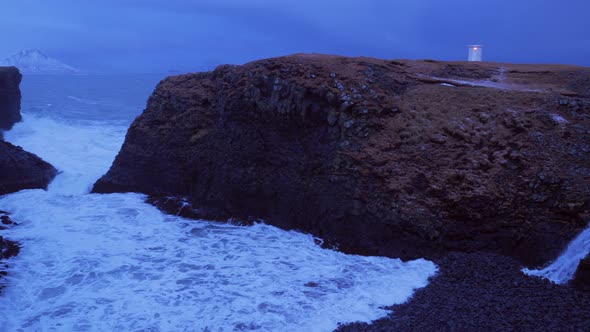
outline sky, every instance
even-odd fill
[[[520,63],[563,63],[590,66],[590,0],[99,0],[0,0],[1,21],[0,58],[7,57],[23,49],[37,49],[72,66],[88,71],[115,72],[165,72],[206,70],[225,63],[238,64],[262,58],[305,52],[398,59],[466,60],[468,44],[484,44],[484,60]]]

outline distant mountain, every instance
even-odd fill
[[[37,50],[24,50],[3,60],[0,60],[0,66],[16,66],[23,74],[74,74],[81,72],[77,69],[65,64],[53,58],[49,57]]]

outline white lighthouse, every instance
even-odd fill
[[[468,48],[469,51],[468,56],[468,61],[472,61],[481,62],[482,60],[482,50],[483,46],[481,45],[469,45]]]

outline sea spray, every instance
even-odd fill
[[[529,275],[542,277],[550,280],[558,284],[562,284],[572,279],[575,273],[581,259],[585,258],[590,252],[590,226],[583,231],[569,244],[565,250],[556,260],[546,267],[542,269],[531,270],[526,268],[522,271]]]

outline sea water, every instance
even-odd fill
[[[60,173],[47,190],[26,190],[0,197],[0,209],[9,211],[19,225],[0,234],[21,244],[22,250],[18,256],[9,260],[9,275],[1,281],[7,286],[0,295],[0,331],[331,331],[340,323],[359,321],[367,322],[387,315],[382,306],[404,302],[436,272],[436,265],[426,260],[403,262],[397,259],[348,255],[319,247],[312,236],[292,231],[285,231],[262,223],[247,227],[202,220],[191,220],[164,214],[144,201],[146,196],[136,193],[112,194],[89,194],[93,182],[106,172],[120,148],[129,124],[142,110],[149,95],[161,76],[30,76],[23,80],[23,121],[5,135],[5,139],[38,155],[58,168]]]

